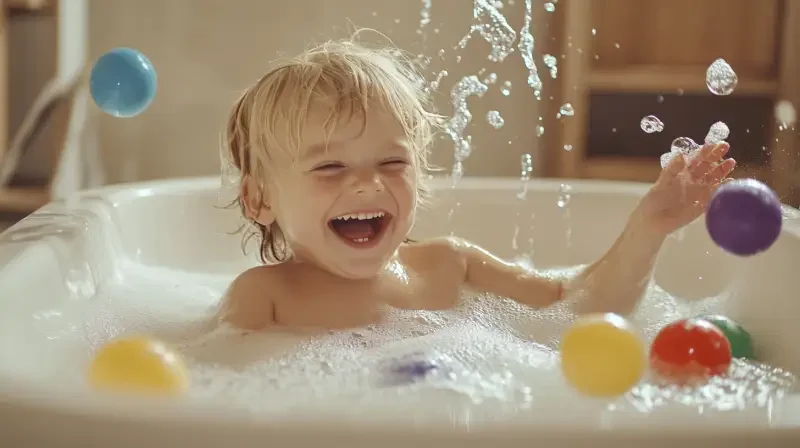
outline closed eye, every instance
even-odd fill
[[[344,165],[338,162],[328,162],[321,164],[312,168],[312,171],[321,172],[328,172],[338,170],[344,168]]]
[[[408,165],[407,164],[409,163],[404,159],[388,159],[381,162],[381,165],[388,166]]]

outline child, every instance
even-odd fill
[[[244,215],[260,231],[262,265],[240,274],[229,287],[217,318],[242,329],[255,330],[273,327],[342,329],[382,322],[389,308],[439,310],[456,307],[465,288],[507,297],[537,309],[579,294],[576,312],[632,312],[647,286],[656,257],[667,235],[700,216],[712,192],[736,166],[733,159],[722,160],[730,147],[725,143],[704,146],[691,157],[675,156],[634,211],[619,238],[604,256],[568,281],[553,280],[496,257],[472,243],[456,238],[439,238],[413,243],[406,240],[427,194],[423,176],[432,139],[442,120],[430,110],[422,80],[395,50],[374,50],[349,41],[328,43],[282,63],[249,88],[234,105],[227,127],[227,152],[242,175],[239,202]]]

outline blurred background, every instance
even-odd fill
[[[533,176],[653,181],[660,171],[659,157],[681,135],[701,143],[712,124],[721,120],[729,125],[732,155],[742,162],[738,175],[757,177],[773,186],[785,202],[797,205],[800,182],[796,162],[800,139],[796,125],[776,118],[776,110],[800,104],[800,0],[531,0],[532,30],[535,40],[534,56],[544,85],[539,100],[527,83],[528,73],[518,48],[499,64],[486,59],[491,47],[477,32],[462,50],[458,44],[475,23],[472,0],[295,0],[288,2],[247,0],[2,0],[3,24],[0,43],[0,139],[6,141],[0,172],[0,217],[10,223],[48,201],[96,185],[156,179],[220,174],[219,137],[227,113],[239,93],[268,69],[270,61],[283,54],[290,55],[326,39],[345,37],[354,26],[378,29],[402,49],[431,58],[425,75],[431,80],[441,77],[436,106],[446,115],[452,114],[449,89],[465,75],[496,80],[483,97],[468,100],[474,118],[469,129],[475,151],[464,165],[466,176],[520,176],[520,159],[525,153],[533,156]],[[158,73],[158,92],[152,106],[139,116],[123,119],[106,116],[89,100],[85,84],[74,77],[103,53],[120,46],[134,47],[150,58]],[[705,85],[706,69],[717,58],[724,58],[736,72],[740,82],[732,95],[713,96]],[[525,0],[479,1],[496,8],[518,35],[525,22]],[[448,170],[453,164],[453,141],[442,139],[434,150],[434,163]],[[639,124],[649,114],[665,123],[663,132],[644,133]],[[497,111],[504,123],[486,119],[488,111]],[[548,54],[556,62],[557,72],[543,62]],[[558,114],[567,102],[575,114]],[[428,3],[430,22],[422,19]]]

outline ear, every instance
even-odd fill
[[[266,195],[262,195],[255,182],[251,176],[246,176],[243,180],[241,190],[241,196],[245,211],[245,215],[247,218],[267,227],[275,221],[275,216],[270,207]]]

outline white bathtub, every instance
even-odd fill
[[[800,440],[800,396],[791,395],[773,404],[758,424],[747,425],[748,414],[741,414],[743,424],[716,424],[712,416],[706,424],[682,425],[697,416],[660,417],[652,426],[646,414],[636,417],[640,424],[618,425],[594,414],[553,407],[484,424],[454,423],[413,418],[416,411],[387,405],[354,419],[336,404],[320,404],[319,408],[260,419],[248,413],[170,401],[153,401],[96,395],[69,385],[63,373],[85,360],[91,347],[115,332],[113,319],[92,326],[103,334],[83,335],[91,341],[70,345],[60,340],[74,333],[83,305],[105,299],[92,297],[102,283],[133,283],[125,269],[132,265],[187,272],[220,285],[255,261],[242,255],[239,236],[228,235],[239,225],[238,211],[217,209],[218,178],[205,178],[127,185],[85,192],[75,201],[50,204],[2,234],[0,246],[0,446],[116,446],[147,447],[176,446],[389,447],[426,446],[449,447],[574,447],[613,443],[618,447],[731,446],[784,446]],[[541,268],[591,262],[612,243],[647,184],[573,181],[567,208],[557,207],[560,182],[531,181],[525,201],[516,198],[521,183],[512,179],[466,178],[455,191],[445,181],[438,185],[437,202],[420,216],[413,236],[441,235],[454,231],[508,258],[529,249],[528,241],[532,236],[534,264]],[[753,335],[762,360],[800,374],[800,352],[797,348],[800,308],[794,281],[800,259],[800,219],[787,217],[778,243],[766,253],[747,259],[736,259],[713,246],[700,219],[688,227],[681,238],[670,238],[659,259],[654,279],[661,288],[689,303],[702,303],[723,292],[729,297],[714,308],[741,322]],[[519,250],[512,249],[512,237],[519,222]],[[178,284],[166,287],[192,288],[198,285]],[[786,207],[789,217],[798,212]],[[587,408],[598,405],[587,400]]]

